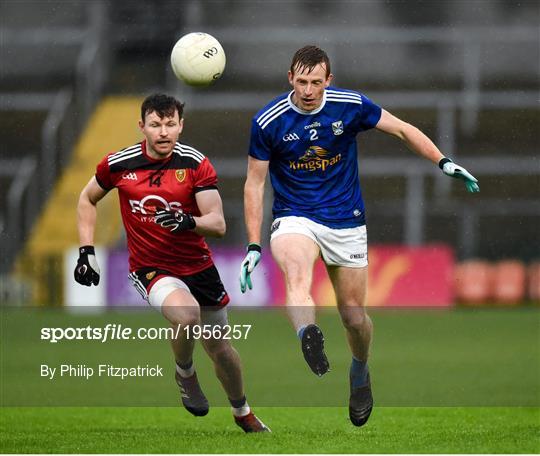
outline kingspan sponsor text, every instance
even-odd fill
[[[295,162],[293,161],[289,161],[289,165],[290,169],[295,170],[304,170],[311,171],[320,170],[325,171],[329,167],[334,165],[341,160],[341,154],[338,155],[330,159],[315,158],[304,162],[300,161]]]

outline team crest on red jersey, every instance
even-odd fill
[[[177,179],[179,183],[181,183],[185,180],[186,174],[186,170],[184,169],[177,169],[175,172],[176,179]]]
[[[151,280],[155,277],[156,273],[156,271],[152,271],[146,274],[146,278],[147,280]]]

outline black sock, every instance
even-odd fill
[[[354,388],[363,386],[367,384],[367,378],[369,370],[368,371],[367,361],[362,361],[355,359],[357,358],[352,357],[352,361],[350,369],[350,376],[352,385]]]
[[[233,400],[229,398],[229,401],[232,407],[235,408],[240,408],[246,405],[247,401],[245,394],[241,399]]]
[[[190,360],[189,362],[185,364],[180,364],[182,363],[176,362],[176,363],[178,367],[184,370],[188,370],[192,367],[193,363],[193,360]]]

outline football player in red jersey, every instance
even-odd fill
[[[178,142],[183,126],[183,104],[174,98],[163,94],[153,94],[142,102],[139,127],[145,139],[141,142],[117,152],[109,154],[97,165],[96,173],[82,191],[78,205],[78,227],[80,242],[80,254],[74,274],[76,282],[89,286],[99,284],[99,270],[93,246],[97,212],[96,205],[111,189],[117,188],[120,201],[121,215],[126,232],[129,255],[130,278],[136,288],[153,308],[158,309],[173,326],[184,328],[202,324],[222,327],[228,325],[226,305],[229,300],[203,236],[223,237],[226,229],[221,198],[217,188],[216,172],[208,159],[196,149]],[[230,401],[235,421],[245,432],[270,431],[251,411],[245,397],[239,355],[226,338],[200,339],[214,364],[217,375]],[[175,379],[180,388],[183,406],[195,416],[205,416],[209,410],[208,402],[199,385],[192,358],[194,344],[193,331],[178,331],[178,338],[171,341],[176,363]]]

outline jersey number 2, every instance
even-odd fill
[[[318,137],[318,133],[316,129],[311,129],[310,131],[309,129],[310,136],[310,140],[313,141],[319,139]]]

